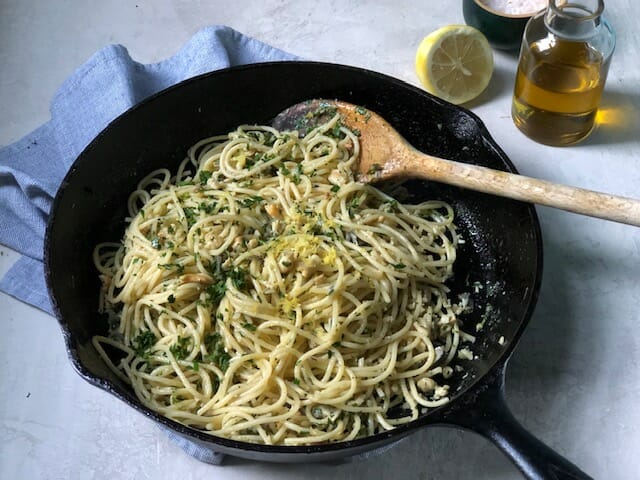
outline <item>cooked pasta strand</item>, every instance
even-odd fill
[[[269,127],[242,126],[227,135],[202,140],[192,147],[174,177],[164,168],[146,176],[129,198],[129,224],[121,242],[96,245],[94,259],[102,284],[99,307],[112,321],[109,337],[96,336],[93,343],[117,375],[128,380],[142,404],[177,421],[212,434],[248,442],[293,445],[340,441],[380,432],[415,419],[424,410],[447,402],[449,388],[442,374],[444,366],[455,360],[458,343],[474,339],[460,330],[459,316],[465,307],[449,299],[445,281],[452,275],[458,241],[452,207],[439,200],[405,206],[374,187],[356,182],[352,170],[360,151],[357,135],[340,124],[338,116],[299,139],[297,133],[277,131]],[[103,344],[123,352],[124,356],[109,358]]]

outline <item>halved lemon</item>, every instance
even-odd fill
[[[436,30],[424,38],[418,48],[415,62],[416,72],[422,84],[427,91],[445,100],[455,104],[465,103],[477,97],[488,85],[493,72],[493,53],[485,36],[475,28],[465,25],[449,25]]]

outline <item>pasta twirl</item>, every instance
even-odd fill
[[[130,222],[121,243],[97,245],[93,258],[102,282],[100,309],[110,317],[110,336],[95,336],[93,343],[115,372],[131,385],[142,404],[179,422],[216,435],[247,442],[294,445],[348,440],[386,430],[417,418],[422,410],[448,402],[451,365],[461,342],[474,339],[460,330],[459,315],[468,307],[464,298],[450,299],[444,282],[451,276],[458,241],[452,208],[439,200],[406,206],[373,187],[356,182],[351,170],[359,155],[358,137],[335,117],[300,139],[296,133],[280,132],[268,127],[242,126],[230,134],[206,139],[193,146],[175,175],[164,169],[150,173],[129,198]],[[105,352],[106,344],[122,353],[116,360]]]

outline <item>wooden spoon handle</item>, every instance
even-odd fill
[[[572,212],[636,226],[640,226],[640,200],[573,187],[491,169],[486,167],[461,163],[430,156],[416,150],[412,149],[412,155],[408,155],[406,169],[418,177],[513,199],[557,208]]]

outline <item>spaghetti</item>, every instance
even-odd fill
[[[452,366],[463,342],[474,338],[460,330],[459,316],[468,306],[465,296],[452,301],[444,283],[451,275],[458,242],[452,208],[440,200],[405,206],[373,187],[356,182],[352,170],[359,154],[358,137],[335,116],[300,139],[296,132],[279,132],[269,127],[243,126],[227,135],[204,139],[192,147],[175,175],[164,169],[150,173],[130,196],[128,225],[122,242],[97,245],[93,257],[102,282],[100,308],[110,318],[110,336],[95,336],[92,342],[109,366],[132,387],[142,404],[174,420],[218,436],[254,443],[296,445],[349,440],[378,433],[415,419],[423,410],[447,403]],[[121,355],[107,355],[106,345],[121,351]]]

